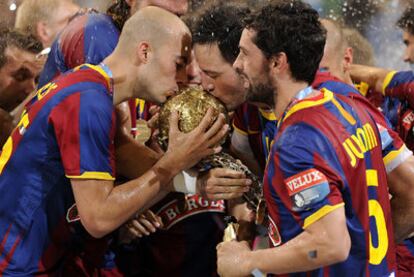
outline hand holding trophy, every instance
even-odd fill
[[[208,109],[212,107],[214,117],[217,118],[220,113],[224,114],[228,123],[227,109],[218,99],[199,88],[192,87],[182,90],[175,96],[171,98],[161,107],[159,115],[159,143],[165,150],[168,145],[169,123],[169,118],[172,111],[179,111],[179,130],[185,133],[189,132],[198,126]],[[214,168],[225,168],[232,169],[236,171],[244,173],[246,177],[252,180],[252,184],[249,191],[243,194],[243,198],[250,209],[256,212],[256,224],[262,224],[265,218],[266,208],[263,196],[262,185],[259,179],[244,165],[239,161],[227,153],[221,152],[216,154],[209,156],[198,163],[196,167],[199,172],[204,172]],[[235,222],[229,222],[229,228],[234,230],[227,232],[233,236],[225,236],[231,240],[236,239],[237,233]]]

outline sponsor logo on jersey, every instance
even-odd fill
[[[319,171],[316,169],[312,168],[312,169],[307,170],[293,176],[285,180],[285,183],[288,189],[288,193],[290,197],[291,196],[311,187],[316,186],[324,182],[327,182],[327,179],[324,174]]]
[[[403,126],[405,130],[409,131],[412,128],[414,120],[414,112],[410,110],[409,110],[405,112],[402,118],[402,126]]]
[[[323,200],[330,192],[329,183],[327,177],[323,173],[316,169],[312,168],[305,171],[299,173],[289,178],[284,181],[286,185],[288,193],[291,199],[292,203],[292,209],[295,211],[299,211],[308,209],[312,205]]]

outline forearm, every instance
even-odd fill
[[[282,274],[286,273],[307,271],[312,270],[338,262],[342,260],[342,258],[338,256],[334,250],[336,248],[330,243],[320,243],[307,233],[303,232],[302,234],[293,239],[289,242],[279,247],[253,251],[248,254],[250,256],[246,259],[250,267],[250,272],[256,268],[265,273]]]
[[[88,184],[78,184],[74,183],[73,186],[83,186],[83,191],[77,193],[74,189],[75,196],[82,222],[85,227],[92,236],[101,237],[111,232],[117,228],[138,212],[144,211],[165,196],[168,192],[168,184],[179,170],[173,167],[169,159],[165,158],[159,161],[147,172],[140,177],[115,187],[107,186],[100,191],[87,191]],[[95,192],[95,198],[89,197]]]
[[[414,232],[414,220],[413,222],[414,214],[414,202],[407,196],[406,199],[401,199],[401,197],[394,197],[391,200],[392,218],[394,233],[394,240],[398,243],[402,242],[404,239],[408,238],[411,233]]]
[[[136,141],[131,137],[124,136],[123,138],[117,137],[116,150],[116,166],[118,175],[131,179],[136,178],[142,175],[148,170],[160,159],[161,155],[144,145]]]
[[[388,181],[390,193],[392,195],[391,204],[392,217],[394,230],[394,236],[396,241],[399,242],[408,237],[410,233],[414,232],[414,157],[411,156],[403,162],[388,175]]]
[[[374,88],[375,91],[379,93],[383,93],[383,87],[384,81],[387,75],[390,71],[385,69],[379,68],[360,65],[352,65],[351,68],[351,76],[354,82],[363,82],[368,83],[369,87]]]
[[[346,225],[346,221],[343,206],[331,212],[309,226],[300,234],[286,243],[278,247],[250,252],[248,252],[250,257],[246,259],[248,264],[250,265],[249,272],[256,268],[263,272],[270,273],[281,274],[291,272],[299,272],[312,270],[343,261],[348,257],[351,244],[350,237]]]

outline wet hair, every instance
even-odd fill
[[[5,54],[7,47],[15,47],[22,50],[35,54],[39,53],[42,49],[42,43],[36,39],[33,35],[21,33],[20,31],[4,28],[0,29],[0,30],[0,68],[4,66],[7,62],[7,58]]]
[[[38,22],[44,21],[53,23],[55,19],[55,11],[59,8],[62,3],[61,0],[24,0],[21,4],[17,10],[16,18],[15,23],[15,28],[21,30],[22,32],[29,33],[36,35],[37,33],[36,27]]]
[[[193,39],[193,44],[212,44],[217,43],[219,49],[224,59],[231,64],[235,61],[238,55],[239,51],[238,47],[242,31],[244,27],[243,20],[246,16],[250,14],[250,10],[246,5],[239,3],[226,2],[222,1],[221,3],[213,3],[206,8],[198,12],[201,12],[191,24]]]
[[[124,0],[115,0],[117,1],[108,8],[106,13],[111,17],[116,27],[121,31],[125,23],[128,19],[130,16],[130,12],[131,8],[128,3]]]
[[[404,12],[397,22],[397,26],[404,30],[408,31],[410,34],[414,35],[414,6],[409,6]]]
[[[259,9],[245,20],[246,28],[250,29],[256,32],[256,37],[252,40],[268,59],[282,52],[286,54],[292,75],[298,81],[305,81],[308,83],[312,83],[323,55],[326,38],[326,29],[320,24],[318,13],[310,5],[298,0],[290,0],[288,1],[275,1],[265,5]]]

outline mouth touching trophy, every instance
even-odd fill
[[[229,120],[225,106],[216,98],[200,88],[191,87],[182,90],[175,96],[167,100],[160,109],[159,118],[159,134],[158,139],[162,148],[166,150],[168,145],[169,123],[169,119],[172,111],[179,111],[179,127],[181,131],[187,133],[197,127],[210,107],[213,108],[215,119],[222,112],[225,116],[228,124]],[[265,219],[266,209],[263,194],[262,185],[258,177],[251,172],[248,168],[239,161],[227,153],[222,152],[209,156],[198,163],[196,167],[199,172],[207,171],[213,168],[226,168],[245,173],[246,177],[252,180],[252,184],[249,191],[243,194],[243,200],[247,202],[248,208],[256,212],[256,224],[261,225]],[[225,233],[224,240],[233,240],[237,238],[237,224],[233,221],[228,223]]]

